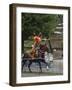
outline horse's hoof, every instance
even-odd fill
[[[53,63],[53,59],[52,61],[49,62]]]
[[[47,65],[46,69],[49,70],[49,67]]]
[[[32,71],[28,71],[31,73],[32,73]]]
[[[42,71],[39,72],[42,73]]]

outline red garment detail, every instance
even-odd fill
[[[34,39],[36,43],[40,43],[41,42],[41,38],[39,36],[35,36]]]

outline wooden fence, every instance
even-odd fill
[[[51,46],[53,50],[53,57],[57,59],[64,57],[63,56],[63,39],[59,38],[61,39],[57,39],[53,38],[55,39],[50,39]],[[25,46],[24,49],[25,51],[31,49],[33,47],[29,46]],[[46,41],[44,39],[41,41]]]

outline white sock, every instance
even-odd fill
[[[49,69],[48,65],[47,67],[47,71]]]

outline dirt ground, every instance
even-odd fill
[[[42,63],[42,73],[40,72],[38,64],[34,63],[31,65],[31,68],[32,72],[30,73],[27,66],[25,66],[21,75],[23,77],[27,77],[40,76],[46,76],[59,75],[63,75],[63,60],[61,59],[57,59],[59,60],[53,60],[53,62],[51,64],[49,69],[47,70],[45,65]]]

